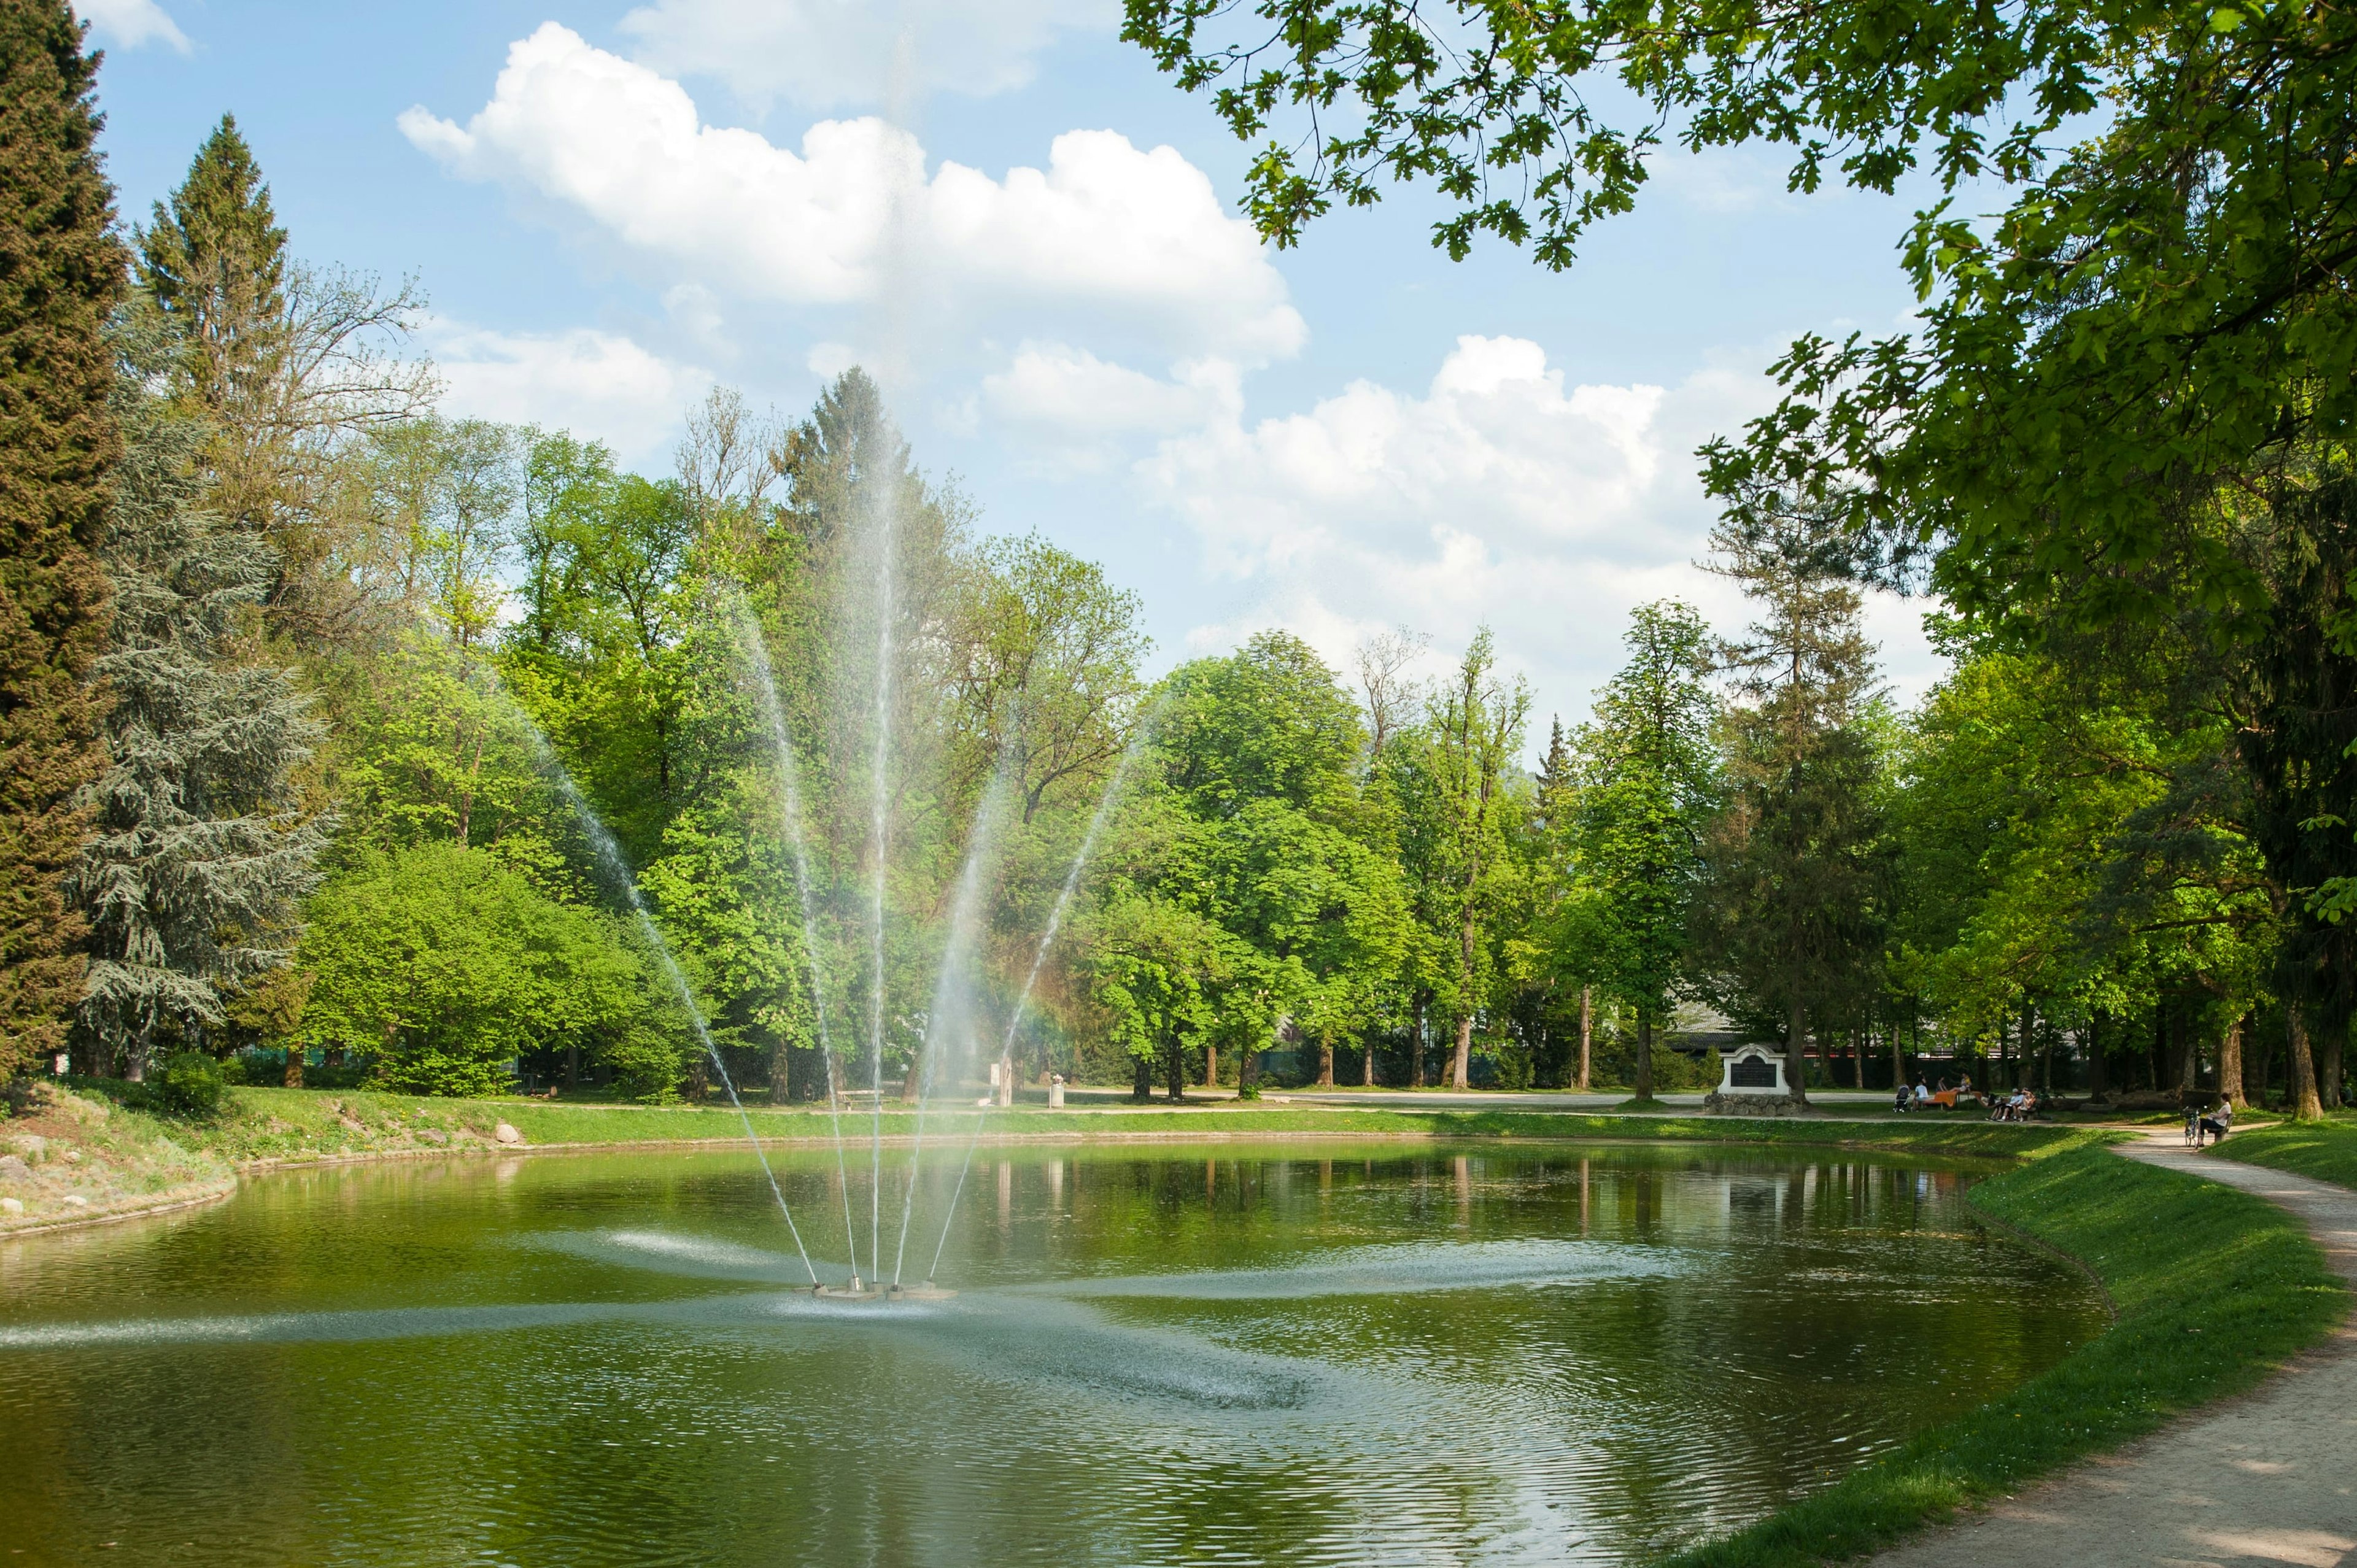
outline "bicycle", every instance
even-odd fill
[[[2201,1112],[2197,1109],[2188,1111],[2184,1129],[2184,1141],[2189,1147],[2199,1149],[2201,1145],[2203,1130]]]

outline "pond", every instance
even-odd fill
[[[2104,1327],[2102,1302],[2075,1269],[1977,1225],[1962,1195],[1990,1166],[1906,1157],[1652,1145],[1344,1144],[984,1147],[969,1174],[937,1275],[951,1299],[883,1305],[815,1299],[749,1154],[662,1152],[391,1164],[280,1173],[208,1211],[0,1245],[0,1398],[11,1563],[694,1564],[1624,1563],[1755,1517],[2048,1366]],[[831,1151],[772,1156],[823,1275],[843,1276],[845,1207]],[[922,1277],[956,1162],[927,1160],[905,1277]],[[890,1263],[899,1204],[888,1182],[879,1226]]]

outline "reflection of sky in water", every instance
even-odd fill
[[[41,1265],[0,1251],[12,1289],[0,1306],[0,1419],[36,1436],[21,1456],[36,1563],[97,1528],[150,1558],[190,1535],[214,1544],[188,1560],[403,1567],[416,1562],[804,1563],[1620,1563],[1761,1510],[2050,1361],[2098,1322],[2077,1275],[1973,1226],[1953,1174],[1878,1163],[1530,1150],[1322,1160],[1225,1149],[1219,1159],[1117,1153],[984,1162],[936,1302],[854,1303],[812,1298],[751,1166],[665,1155],[349,1176],[257,1192],[204,1219]],[[245,1479],[228,1494],[170,1456],[201,1450]],[[1928,1354],[1949,1373],[1939,1386],[1884,1374]],[[829,1202],[822,1171],[790,1170],[795,1201]]]

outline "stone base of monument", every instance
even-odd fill
[[[1730,1091],[1721,1089],[1706,1096],[1702,1105],[1706,1115],[1778,1117],[1811,1114],[1813,1108],[1786,1093],[1771,1093]]]

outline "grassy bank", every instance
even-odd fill
[[[2174,1414],[2252,1386],[2289,1356],[2319,1339],[2349,1309],[2345,1291],[2296,1219],[2265,1201],[2192,1176],[2123,1160],[2089,1136],[1973,1188],[1972,1201],[1996,1219],[2085,1263],[2102,1282],[2119,1312],[2114,1327],[2012,1394],[1927,1433],[1823,1491],[1746,1530],[1671,1558],[1670,1568],[1796,1568],[1868,1553],[1975,1502],[1996,1498],[2072,1462],[2148,1434]]]
[[[146,1092],[110,1079],[38,1086],[31,1113],[0,1125],[0,1155],[15,1149],[26,1169],[0,1165],[0,1197],[15,1197],[23,1212],[0,1211],[0,1234],[225,1192],[237,1172],[288,1163],[493,1152],[500,1122],[511,1123],[529,1147],[606,1147],[669,1144],[737,1144],[745,1135],[738,1116],[726,1107],[433,1099],[369,1091],[234,1087],[210,1115],[170,1118],[150,1109]],[[1025,1106],[988,1112],[983,1127],[992,1138],[1114,1141],[1363,1136],[1395,1138],[1620,1139],[1757,1145],[1826,1146],[1954,1155],[2019,1155],[2075,1136],[2065,1130],[1986,1123],[1978,1120],[1857,1122],[1825,1120],[1751,1120],[1395,1106],[1367,1110],[1224,1102],[1191,1108],[1107,1106],[1054,1112]],[[823,1109],[748,1107],[754,1129],[764,1140],[824,1142],[833,1136]],[[973,1131],[978,1112],[966,1108],[928,1114],[929,1135],[954,1139]],[[915,1133],[915,1114],[893,1108],[881,1120],[888,1139]],[[845,1122],[865,1137],[870,1122],[861,1115]]]
[[[931,1110],[924,1119],[929,1136],[957,1136],[972,1131],[979,1116],[989,1135],[1029,1138],[1281,1137],[1312,1133],[1403,1137],[1607,1138],[1856,1147],[2005,1155],[2032,1152],[2074,1137],[2068,1130],[1966,1120],[1871,1122],[1803,1119],[1742,1119],[1401,1107],[1351,1109],[1228,1103],[1196,1107],[1124,1106],[1056,1111],[1023,1106],[988,1112]],[[738,1142],[745,1123],[726,1106],[647,1106],[557,1101],[442,1100],[370,1092],[231,1089],[219,1115],[179,1124],[183,1137],[234,1164],[491,1146],[495,1126],[505,1120],[532,1145],[598,1146],[642,1143]],[[755,1132],[765,1140],[830,1140],[831,1123],[823,1109],[747,1107]],[[908,1137],[918,1130],[914,1112],[888,1107],[880,1121],[885,1137]],[[845,1125],[867,1134],[870,1117],[845,1113]],[[82,1085],[84,1096],[120,1092],[119,1086]]]
[[[0,1121],[0,1234],[88,1220],[224,1195],[235,1186],[235,1162],[207,1145],[203,1130],[166,1121],[100,1098],[76,1095],[40,1085],[4,1121]]]
[[[2357,1118],[2343,1114],[2321,1122],[2303,1123],[2287,1121],[2235,1133],[2215,1147],[2215,1153],[2223,1157],[2277,1169],[2357,1188]]]

